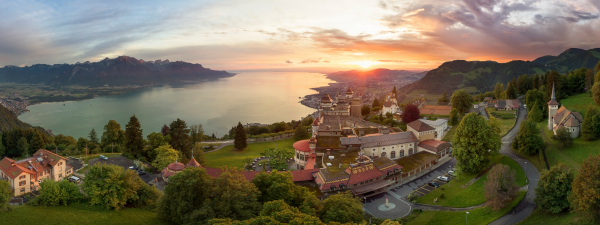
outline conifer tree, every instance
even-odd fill
[[[245,130],[240,121],[238,124],[236,128],[236,133],[234,141],[234,147],[239,150],[243,150],[243,149],[247,148],[247,139]]]
[[[22,157],[28,157],[29,155],[28,150],[29,152],[29,145],[26,138],[25,137],[21,137],[18,141],[17,146],[17,148]]]
[[[581,133],[581,136],[584,140],[589,141],[598,139],[599,137],[595,130],[593,118],[598,114],[597,108],[593,105],[589,105],[586,111],[585,117],[583,121]]]
[[[88,136],[90,141],[90,142],[94,143],[98,143],[98,139],[97,134],[94,128],[90,131],[90,132]]]
[[[178,118],[170,124],[169,129],[169,134],[171,138],[170,145],[175,149],[181,152],[180,156],[189,159],[191,156],[191,148],[190,135],[189,137],[190,130],[187,125],[186,122]]]
[[[195,160],[201,165],[203,165],[206,161],[205,155],[203,149],[202,150],[202,146],[200,143],[196,143],[194,147],[193,154],[192,154]]]
[[[395,86],[394,85],[392,92],[394,95],[395,96],[397,97],[397,91]]]
[[[377,98],[376,97],[373,101],[371,108],[381,107],[380,106],[380,104]]]
[[[4,145],[2,143],[2,137],[0,134],[0,156],[5,155],[6,153]]]
[[[450,113],[450,125],[453,126],[457,125],[458,124],[459,114],[457,109],[455,108],[453,108]]]
[[[125,144],[126,150],[129,151],[132,156],[136,156],[143,153],[144,143],[144,139],[143,139],[141,126],[138,120],[134,114],[130,119],[129,123],[126,125],[125,136],[126,141]]]
[[[29,144],[29,155],[32,155],[40,149],[44,147],[44,143],[42,135],[36,130],[33,134]]]
[[[541,122],[543,119],[543,113],[539,106],[538,101],[536,101],[529,113],[527,119],[536,122]]]

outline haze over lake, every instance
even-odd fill
[[[299,103],[300,97],[317,92],[309,88],[324,86],[333,81],[325,78],[324,74],[292,72],[249,72],[238,74],[232,77],[206,82],[190,84],[167,85],[145,89],[119,95],[97,97],[93,99],[71,102],[45,103],[29,106],[30,111],[19,116],[21,120],[35,126],[41,126],[47,129],[51,129],[55,135],[60,134],[70,135],[76,138],[81,137],[86,137],[92,128],[96,129],[100,136],[109,120],[116,120],[124,131],[131,116],[135,114],[139,120],[145,136],[153,132],[159,132],[161,127],[165,124],[169,124],[178,118],[185,120],[188,125],[197,124],[202,124],[207,135],[214,133],[220,137],[239,121],[243,124],[252,122],[263,123],[297,120],[316,111]]]

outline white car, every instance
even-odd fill
[[[438,176],[437,179],[442,181],[447,182],[450,180],[448,177],[444,176]]]

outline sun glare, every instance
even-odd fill
[[[378,62],[370,61],[357,61],[355,62],[351,62],[350,64],[361,66],[363,68],[367,68],[373,65],[375,65],[379,64]]]

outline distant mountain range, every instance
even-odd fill
[[[225,71],[218,71],[205,68],[201,65],[181,61],[171,62],[167,60],[146,61],[127,56],[122,56],[112,59],[106,58],[98,62],[89,62],[70,64],[56,64],[52,65],[42,64],[37,64],[23,67],[13,66],[6,66],[0,69],[0,82],[10,82],[34,84],[42,84],[59,86],[64,85],[77,85],[95,87],[100,86],[147,85],[176,82],[186,82],[227,77],[236,75]]]
[[[408,93],[413,90],[426,90],[431,94],[440,94],[444,92],[451,93],[456,90],[461,89],[465,89],[469,92],[486,91],[490,91],[497,82],[506,83],[524,74],[532,75],[537,74],[541,74],[551,70],[556,70],[563,73],[584,67],[589,68],[593,68],[600,60],[600,48],[587,50],[571,48],[556,56],[543,56],[531,61],[516,60],[505,63],[500,63],[492,61],[473,61],[457,60],[444,63],[437,68],[430,71],[421,79],[405,87],[404,91]]]
[[[358,86],[375,87],[383,82],[386,83],[393,82],[406,83],[410,83],[418,80],[422,78],[428,72],[418,72],[402,70],[392,70],[380,68],[367,71],[355,70],[335,72],[325,75],[330,79],[340,82],[352,83],[354,86]]]

